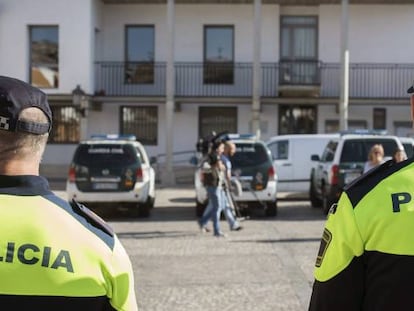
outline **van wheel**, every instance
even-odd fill
[[[323,195],[322,204],[322,208],[325,215],[327,215],[331,207],[336,201],[331,198],[327,195],[325,191],[324,191]]]
[[[265,215],[268,217],[275,217],[277,214],[277,201],[273,202],[267,202],[266,204]]]
[[[148,217],[150,216],[150,212],[151,208],[150,205],[149,205],[145,203],[146,204],[140,204],[138,207],[138,216],[141,217]]]
[[[310,203],[311,203],[311,207],[316,208],[321,207],[322,205],[322,200],[317,197],[314,184],[311,182],[309,193]]]
[[[147,205],[149,209],[150,209],[154,208],[155,200],[155,198],[150,196],[149,195],[145,203],[143,204],[146,205]]]
[[[150,205],[151,209],[154,208],[155,204],[155,197],[151,197],[151,201]]]

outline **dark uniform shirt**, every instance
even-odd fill
[[[124,249],[110,227],[97,216],[83,206],[74,202],[69,203],[53,194],[49,189],[46,179],[39,176],[0,176],[0,304],[13,310],[137,310],[131,264]]]
[[[388,161],[355,181],[345,189],[337,205],[332,207],[328,215],[316,263],[314,285],[309,310],[327,311],[356,310],[372,310],[379,311],[400,310],[414,310],[414,158],[397,164]]]

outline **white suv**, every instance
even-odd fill
[[[344,187],[362,174],[364,165],[368,158],[368,154],[371,147],[375,144],[381,144],[384,149],[384,160],[391,159],[396,149],[402,149],[403,147],[398,137],[390,135],[376,134],[373,132],[360,132],[356,131],[355,133],[346,133],[330,140],[324,150],[322,156],[315,154],[310,157],[316,163],[311,171],[310,198],[312,207],[318,207],[322,206],[324,213],[328,213],[332,204],[337,202],[342,192]]]
[[[253,138],[243,138],[242,136],[229,134],[227,137],[236,144],[236,153],[230,159],[232,166],[232,178],[238,180],[241,185],[242,189],[241,193],[233,198],[242,212],[252,208],[260,208],[264,209],[266,216],[276,216],[277,212],[277,178],[270,151],[264,142]],[[196,212],[197,216],[201,216],[207,204],[207,196],[205,188],[202,183],[201,179],[203,160],[202,160],[195,173],[194,179],[196,195]]]
[[[66,189],[69,200],[74,199],[79,202],[92,204],[99,203],[98,207],[102,207],[105,203],[120,204],[129,208],[133,214],[137,216],[148,217],[155,200],[155,173],[152,167],[144,146],[132,135],[121,136],[117,135],[98,135],[80,143],[75,152],[69,170]]]

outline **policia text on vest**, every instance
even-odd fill
[[[67,272],[74,273],[73,267],[69,251],[65,250],[58,250],[57,255],[52,257],[52,248],[48,246],[39,247],[39,246],[30,243],[18,245],[14,242],[8,242],[4,249],[0,244],[0,262],[15,264],[19,263],[27,265],[39,265],[46,268],[57,269],[65,269]]]

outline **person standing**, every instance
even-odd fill
[[[226,141],[224,144],[224,151],[221,156],[221,160],[224,164],[225,170],[224,186],[222,190],[223,210],[230,227],[230,230],[234,230],[237,231],[242,229],[242,226],[238,222],[234,213],[235,212],[232,208],[230,200],[232,200],[230,196],[231,175],[232,165],[230,159],[236,152],[236,145],[231,141]]]
[[[368,160],[365,164],[364,166],[363,173],[364,173],[381,164],[384,162],[384,150],[382,145],[380,144],[376,144],[371,147],[371,148],[368,155]]]
[[[74,201],[68,202],[58,197],[51,191],[47,179],[39,175],[39,166],[52,126],[52,114],[45,94],[40,90],[22,81],[13,78],[0,76],[0,237],[0,304],[12,310],[137,310],[132,267],[128,255],[113,230],[100,218],[84,206]]]
[[[396,163],[401,162],[407,159],[407,156],[405,150],[400,148],[397,148],[394,153],[393,155],[393,159]]]
[[[370,174],[363,175],[345,188],[338,202],[331,207],[325,226],[316,260],[314,273],[315,277],[309,307],[310,311],[374,310],[378,311],[401,310],[414,310],[413,294],[414,290],[414,236],[413,232],[414,222],[414,157],[396,164],[392,159],[371,170]],[[414,115],[414,85],[407,91],[411,94],[412,116]]]

